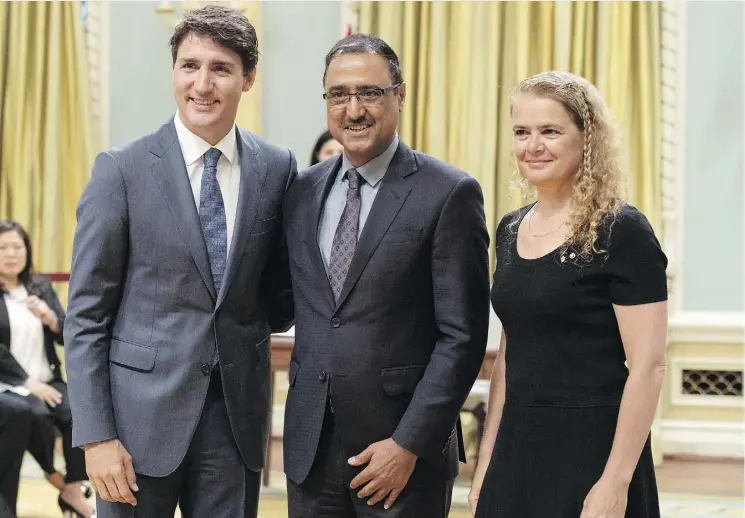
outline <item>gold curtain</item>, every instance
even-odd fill
[[[464,169],[480,182],[484,191],[487,221],[492,233],[503,214],[525,203],[517,193],[510,190],[514,168],[509,107],[510,90],[522,79],[537,72],[555,69],[567,70],[584,76],[600,88],[620,125],[627,153],[628,175],[627,184],[631,202],[647,214],[654,226],[661,222],[660,33],[660,4],[653,2],[366,2],[355,3],[359,21],[359,32],[376,34],[388,42],[400,57],[409,97],[401,120],[400,135],[410,146]]]
[[[80,2],[2,2],[0,6],[0,148],[0,218],[13,218],[26,228],[32,239],[35,266],[38,271],[68,271],[75,225],[75,208],[89,173],[97,144],[94,140],[90,102],[87,52],[85,46]]]

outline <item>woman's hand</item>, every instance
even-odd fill
[[[602,477],[592,488],[585,499],[583,508],[580,518],[624,518],[627,506],[628,490],[628,484],[619,480],[615,480],[608,478]]]
[[[474,488],[472,488],[468,495],[467,499],[473,516],[475,516],[479,495],[479,491]]]
[[[27,380],[24,384],[24,386],[30,393],[51,407],[55,407],[62,402],[62,396],[58,391],[48,384],[31,380]]]
[[[467,498],[468,503],[471,510],[472,516],[475,516],[478,502],[484,479],[485,475],[486,467],[482,465],[477,464],[472,481],[472,486]]]
[[[41,320],[43,324],[50,328],[55,333],[59,331],[58,324],[58,317],[49,307],[45,302],[35,295],[30,295],[27,300],[27,306],[30,311]]]

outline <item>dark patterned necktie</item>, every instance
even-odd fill
[[[360,191],[361,182],[364,182],[356,169],[352,168],[345,173],[348,180],[348,188],[345,206],[335,233],[330,256],[329,277],[335,300],[338,301],[356,248],[359,225],[360,208],[361,204]]]
[[[219,295],[227,260],[227,232],[226,217],[223,198],[217,178],[217,165],[222,152],[218,149],[212,147],[204,154],[204,168],[201,183],[199,215],[210,263],[214,286],[217,294]]]

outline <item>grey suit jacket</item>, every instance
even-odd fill
[[[215,293],[204,238],[172,118],[155,133],[97,156],[91,178],[78,204],[67,316],[64,331],[69,392],[74,424],[73,439],[74,446],[118,437],[133,457],[136,472],[151,476],[164,476],[176,469],[185,454],[199,418],[208,387],[213,347],[218,349],[225,399],[235,440],[247,467],[257,471],[263,466],[270,400],[270,332],[287,330],[293,323],[293,307],[286,249],[281,237],[283,200],[297,172],[293,154],[243,130],[236,130],[241,169],[239,198],[233,239],[221,292]]]
[[[488,236],[479,184],[465,173],[400,143],[378,192],[361,235],[338,304],[334,300],[318,246],[318,224],[326,196],[342,162],[340,157],[329,159],[299,174],[285,201],[285,230],[289,251],[295,303],[295,342],[290,369],[290,387],[286,404],[284,439],[284,466],[289,479],[299,484],[306,479],[316,455],[327,399],[331,397],[336,425],[348,455],[359,453],[370,444],[390,437],[420,457],[412,479],[452,479],[458,472],[459,444],[456,424],[462,406],[476,378],[485,354],[489,313]]]

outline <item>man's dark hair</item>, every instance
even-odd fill
[[[259,56],[257,35],[255,29],[245,16],[235,9],[216,5],[209,5],[202,8],[188,12],[176,27],[169,43],[171,48],[173,63],[175,65],[179,48],[185,37],[191,34],[209,37],[219,46],[232,50],[240,56],[242,62],[244,75],[248,75],[257,65]]]
[[[325,68],[323,76],[323,80],[324,86],[328,68],[333,58],[344,54],[365,53],[379,55],[387,60],[389,72],[393,85],[399,84],[403,82],[402,74],[399,59],[391,47],[383,40],[376,36],[365,34],[356,33],[339,40],[325,57]]]

